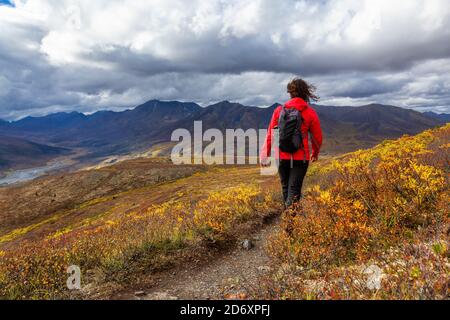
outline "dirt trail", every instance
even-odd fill
[[[171,272],[161,275],[154,286],[147,288],[140,288],[135,291],[122,294],[116,298],[120,299],[153,300],[170,300],[181,299],[204,300],[230,298],[234,299],[239,297],[240,294],[245,294],[246,290],[253,287],[257,281],[258,275],[268,271],[269,267],[269,258],[265,251],[265,245],[270,235],[277,231],[279,223],[279,218],[277,218],[262,227],[249,238],[254,246],[250,250],[244,249],[242,243],[245,237],[236,243],[234,248],[214,257],[209,261],[200,265],[190,264]]]

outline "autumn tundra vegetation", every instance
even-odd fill
[[[11,238],[4,238],[0,244],[0,297],[13,299],[91,298],[66,290],[67,266],[78,265],[83,271],[83,282],[93,286],[125,286],[136,281],[143,274],[170,267],[194,253],[201,254],[204,247],[219,250],[235,240],[240,229],[256,221],[262,223],[275,214],[282,214],[281,225],[268,241],[266,250],[272,261],[269,271],[241,297],[272,299],[446,299],[449,295],[449,253],[448,249],[449,225],[449,166],[450,124],[415,136],[406,136],[394,141],[386,141],[371,149],[359,151],[324,160],[311,167],[303,201],[282,213],[277,177],[260,177],[258,167],[246,166],[229,168],[218,166],[169,182],[164,182],[151,188],[166,189],[177,196],[120,213],[103,212],[100,218],[54,230],[40,239],[25,240],[11,246]],[[379,270],[380,287],[367,286],[367,270],[374,266]],[[183,186],[195,185],[196,195],[187,194]],[[204,184],[202,178],[215,183]],[[22,237],[28,232],[21,228]]]
[[[441,128],[426,131],[416,136],[405,136],[395,141],[386,141],[371,149],[359,151],[340,157],[326,165],[315,167],[315,183],[310,187],[304,200],[296,207],[287,212],[283,222],[285,231],[277,233],[269,244],[268,250],[280,268],[276,272],[265,278],[255,296],[274,299],[446,299],[449,295],[448,239],[449,235],[449,152],[450,124]],[[368,284],[367,273],[377,271],[380,282],[378,287]]]
[[[108,212],[81,221],[51,233],[39,241],[20,241],[15,246],[7,245],[9,239],[3,239],[6,249],[1,251],[0,270],[0,295],[5,298],[22,299],[84,298],[68,291],[66,285],[67,277],[66,268],[71,265],[78,265],[83,271],[83,282],[93,282],[97,287],[114,282],[115,288],[132,283],[143,274],[169,267],[179,259],[183,259],[180,255],[200,252],[204,248],[217,248],[233,239],[235,235],[236,227],[251,220],[264,219],[264,215],[270,215],[277,203],[271,193],[262,190],[261,183],[257,181],[259,168],[210,168],[207,173],[199,172],[189,177],[151,187],[145,192],[155,192],[160,191],[165,200],[158,204],[153,204],[143,209],[112,215]],[[204,181],[219,178],[223,178],[208,189]],[[91,205],[97,201],[92,200],[83,206]]]

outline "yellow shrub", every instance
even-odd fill
[[[275,236],[269,247],[272,254],[278,259],[310,267],[321,265],[328,266],[352,260],[363,260],[380,249],[397,243],[401,239],[409,235],[420,226],[424,227],[445,219],[448,214],[448,205],[443,206],[448,198],[448,183],[445,173],[448,168],[448,162],[442,161],[441,145],[450,138],[450,125],[434,130],[430,130],[413,137],[405,136],[396,141],[387,141],[372,149],[358,151],[332,163],[335,173],[333,178],[323,190],[318,186],[309,189],[309,194],[302,202],[300,206],[287,212],[284,224],[287,232],[282,231]]]
[[[16,251],[0,251],[0,297],[16,299],[26,299],[57,298],[67,294],[66,285],[67,276],[66,269],[69,265],[79,265],[82,271],[96,270],[108,278],[121,279],[133,271],[133,267],[150,271],[165,262],[164,255],[175,249],[179,249],[193,241],[201,240],[207,237],[218,239],[225,239],[236,222],[244,221],[267,209],[269,204],[273,200],[270,194],[264,194],[256,184],[243,184],[238,186],[211,193],[208,197],[194,204],[188,201],[172,201],[150,207],[140,212],[132,212],[106,221],[98,226],[79,230],[64,230],[37,243],[26,244]]]
[[[239,185],[241,186],[231,188],[224,190],[211,193],[207,198],[198,202],[194,211],[194,222],[196,227],[202,235],[213,240],[226,238],[234,222],[245,220],[255,213],[256,205],[261,193],[260,189],[255,185]]]

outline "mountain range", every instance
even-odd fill
[[[194,121],[202,121],[204,130],[211,128],[226,129],[259,129],[266,128],[277,103],[268,108],[252,107],[225,101],[203,108],[197,104],[184,102],[151,100],[133,109],[120,112],[102,111],[89,115],[76,112],[51,114],[43,117],[27,117],[14,122],[0,121],[0,162],[4,167],[12,167],[19,158],[30,158],[30,164],[66,153],[68,149],[82,149],[87,152],[80,160],[92,160],[114,154],[124,154],[146,149],[156,144],[170,141],[171,134],[175,129],[182,128],[192,130]],[[347,152],[372,146],[385,139],[396,138],[404,134],[415,134],[429,128],[447,123],[449,115],[430,113],[421,113],[408,109],[384,105],[372,104],[358,107],[343,107],[312,105],[319,115],[325,136],[324,151],[331,153]]]
[[[450,122],[450,114],[442,113],[437,113],[429,111],[430,112],[424,112],[424,114],[428,116],[439,120],[445,122],[445,123]]]
[[[24,139],[0,135],[0,170],[13,167],[16,168],[35,166],[39,166],[44,162],[50,160],[55,157],[70,153],[68,149],[58,147],[54,147],[29,141]]]

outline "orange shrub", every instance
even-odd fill
[[[406,136],[396,141],[387,141],[372,149],[357,152],[348,155],[333,164],[333,172],[327,172],[327,177],[333,177],[323,189],[318,186],[310,188],[307,195],[298,206],[286,212],[283,224],[283,230],[274,235],[268,246],[269,252],[278,264],[288,263],[293,270],[302,269],[300,277],[316,282],[322,279],[343,277],[340,283],[328,286],[330,292],[322,291],[322,297],[333,298],[366,297],[356,294],[358,289],[349,283],[341,286],[347,279],[351,282],[354,276],[346,278],[344,268],[350,265],[365,263],[371,259],[377,260],[390,248],[408,244],[413,241],[420,243],[448,235],[449,225],[448,150],[450,134],[450,124],[441,128],[427,131],[414,137]],[[308,297],[308,286],[295,284],[297,280],[276,277],[268,282],[265,290],[277,290],[276,297]],[[387,292],[383,298],[396,297],[422,297],[415,290],[419,290],[417,284],[426,282],[427,277],[424,272],[412,286],[399,279],[390,281],[392,286],[386,288]],[[431,260],[440,266],[424,268],[435,281],[434,286],[441,288],[437,291],[441,296],[445,286],[439,279],[447,278],[441,274],[443,263],[442,258]],[[400,251],[399,259],[408,259],[405,251]],[[315,278],[308,276],[308,270],[313,270],[316,274]],[[404,290],[401,294],[394,290]]]
[[[369,218],[366,214],[366,208],[360,200],[351,200],[338,196],[333,198],[330,192],[317,190],[317,194],[308,196],[303,202],[301,207],[290,209],[294,212],[286,212],[283,223],[285,231],[276,234],[269,246],[269,250],[274,256],[283,261],[288,261],[309,268],[315,268],[337,261],[342,262],[351,259],[364,257],[372,244],[372,240],[377,230],[369,226]]]

